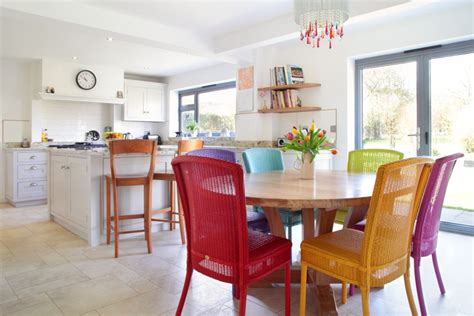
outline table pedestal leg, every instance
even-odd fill
[[[337,315],[337,308],[334,295],[331,287],[330,286],[331,278],[328,276],[310,269],[308,273],[311,282],[314,286],[314,291],[315,289],[317,315]],[[333,225],[336,213],[336,209],[319,209],[318,214],[318,218],[316,224],[316,232],[314,226],[314,213],[312,209],[303,210],[303,219],[304,239],[312,238],[312,237],[331,232],[333,228]]]

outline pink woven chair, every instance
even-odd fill
[[[193,271],[195,270],[214,279],[237,285],[239,290],[240,306],[240,315],[245,315],[247,291],[248,284],[284,267],[285,271],[285,315],[290,315],[290,280],[291,242],[283,238],[248,230],[246,222],[246,205],[242,167],[237,164],[211,158],[191,156],[182,156],[174,159],[172,163],[183,207],[186,225],[187,247],[188,252],[186,278],[176,314],[181,315],[189,287]]]
[[[420,309],[423,316],[427,314],[422,288],[420,269],[421,257],[431,256],[441,294],[445,294],[445,290],[438,264],[436,251],[437,245],[437,240],[443,203],[451,174],[457,160],[465,155],[461,153],[455,154],[439,158],[434,163],[419,211],[412,241],[412,251],[411,255],[414,259],[414,265],[416,285]],[[365,220],[356,224],[354,228],[363,231],[365,227]],[[354,293],[352,284],[350,290],[350,296]]]

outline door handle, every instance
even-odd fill
[[[37,167],[36,166],[32,166],[31,168],[30,166],[30,170],[37,170]]]
[[[39,184],[35,183],[30,183],[31,188],[32,187],[35,187]]]
[[[417,132],[413,134],[409,134],[406,136],[412,137],[416,137],[417,146],[417,150],[419,150],[421,145],[420,144],[421,141],[420,140],[421,136],[420,138],[421,130],[420,132],[420,127],[417,127]],[[425,136],[426,138],[426,135]]]

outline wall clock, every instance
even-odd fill
[[[83,70],[79,72],[78,73],[76,77],[76,82],[79,87],[84,90],[90,90],[94,88],[97,82],[95,74],[92,71],[88,70]]]

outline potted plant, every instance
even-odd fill
[[[198,136],[199,128],[198,123],[194,120],[193,120],[189,122],[186,127],[187,131],[190,132],[190,133],[192,137],[196,137]]]
[[[283,151],[292,150],[301,152],[301,157],[299,158],[301,161],[300,173],[302,179],[314,179],[315,171],[315,165],[314,160],[317,154],[319,154],[320,150],[330,150],[333,155],[337,154],[337,150],[331,146],[327,145],[326,138],[326,130],[320,129],[321,128],[316,129],[314,121],[313,120],[310,129],[304,128],[299,128],[293,127],[292,131],[285,136],[289,141],[285,143],[282,148]]]

